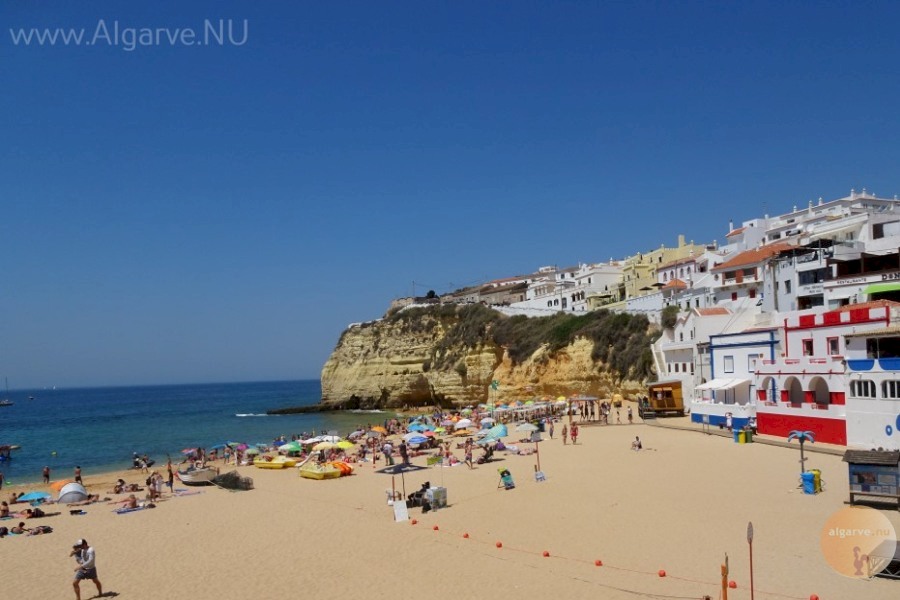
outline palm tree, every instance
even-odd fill
[[[800,452],[801,456],[800,460],[801,468],[801,477],[805,470],[804,444],[807,440],[813,443],[815,442],[814,437],[814,433],[811,431],[792,430],[787,438],[788,443],[789,442],[794,439],[798,439],[800,446]]]

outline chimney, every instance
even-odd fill
[[[678,247],[680,248],[684,246],[685,246],[685,238],[683,234],[678,235]]]
[[[733,221],[731,220],[729,220],[729,226],[728,231],[730,232],[734,230]]]

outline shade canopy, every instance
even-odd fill
[[[880,293],[891,292],[900,290],[900,281],[894,281],[892,282],[886,282],[876,283],[868,286],[862,290],[862,293],[869,295]]]
[[[734,388],[744,384],[749,384],[749,379],[731,378],[717,378],[698,386],[694,389],[701,390],[725,390]]]
[[[65,504],[84,501],[88,498],[88,494],[85,488],[81,484],[72,482],[65,485],[61,488],[57,502],[60,503]]]

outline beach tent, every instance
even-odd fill
[[[59,496],[57,500],[58,503],[65,504],[84,501],[88,498],[88,493],[82,484],[72,482],[67,484],[60,489]]]

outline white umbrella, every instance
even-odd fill
[[[515,429],[515,431],[520,432],[533,432],[538,430],[538,427],[530,423],[523,423],[518,425]]]
[[[464,429],[469,427],[472,425],[472,421],[469,419],[460,419],[455,425],[455,429],[460,430],[460,429]]]
[[[488,424],[493,424],[495,421],[495,419],[488,417],[481,419],[480,423],[483,425]]]

